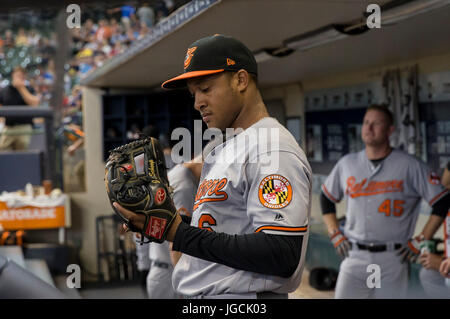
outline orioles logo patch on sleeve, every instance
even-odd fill
[[[284,177],[280,175],[270,175],[266,177],[260,182],[259,187],[259,199],[262,205],[268,208],[275,209],[280,209],[285,207],[291,202],[292,198],[292,188],[290,182]]]

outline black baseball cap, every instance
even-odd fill
[[[198,40],[191,44],[187,50],[184,62],[184,73],[166,81],[162,84],[162,88],[169,89],[181,88],[186,86],[186,80],[191,78],[204,76],[218,73],[226,71],[238,71],[243,68],[249,73],[257,75],[257,63],[251,51],[242,43],[232,37],[216,34],[216,35],[203,38]]]

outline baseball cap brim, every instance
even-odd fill
[[[181,88],[186,86],[186,80],[191,78],[200,77],[213,74],[219,73],[224,71],[224,69],[220,69],[216,70],[207,70],[197,71],[187,72],[164,82],[161,86],[162,88],[167,89],[172,89]]]

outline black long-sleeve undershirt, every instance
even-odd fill
[[[320,195],[320,202],[321,210],[323,215],[333,213],[335,214],[336,212],[336,208],[335,203],[328,199],[324,193],[323,194],[323,190]]]
[[[294,273],[298,265],[300,259],[302,246],[303,236],[288,236],[267,234],[262,232],[240,235],[233,235],[222,233],[214,232],[188,225],[187,223],[181,222],[177,230],[174,240],[172,249],[199,258],[231,267],[237,269],[258,273],[283,277],[288,278]]]
[[[441,216],[439,217],[445,218],[449,209],[450,209],[450,193],[448,193],[448,194],[441,198],[436,202],[432,205],[432,209],[431,214],[434,215]]]

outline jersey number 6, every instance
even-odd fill
[[[385,199],[378,209],[378,212],[383,213],[387,216],[391,216],[391,211],[395,217],[399,217],[403,214],[404,208],[402,205],[406,202],[402,200],[392,200],[393,204],[391,207],[391,200],[389,199]]]
[[[214,230],[210,227],[205,226],[205,224],[206,224],[210,226],[214,226],[216,225],[216,221],[211,215],[207,214],[203,214],[199,219],[198,224],[198,228],[205,229],[209,231],[213,231]]]

